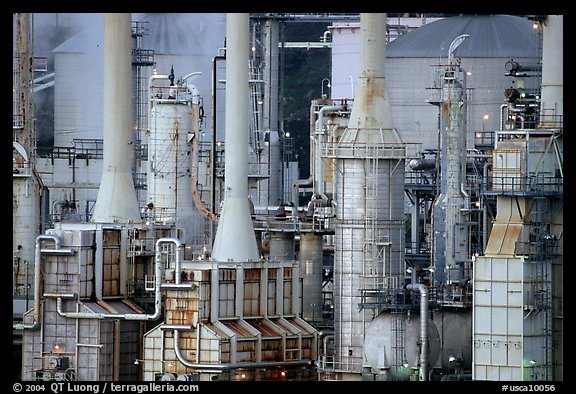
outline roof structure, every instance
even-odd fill
[[[513,58],[532,57],[537,55],[536,51],[539,47],[538,43],[539,35],[532,27],[532,23],[528,18],[511,15],[460,15],[435,21],[413,30],[397,38],[388,45],[386,51],[386,57],[448,57],[448,52],[450,45],[454,39],[463,34],[470,35],[456,49],[453,54],[458,57],[500,57]]]

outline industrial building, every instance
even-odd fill
[[[95,26],[81,30],[52,49],[53,62],[34,54],[35,14],[13,14],[13,348],[22,381],[232,381],[236,380],[361,381],[562,381],[563,375],[563,15],[391,15],[375,13],[349,14],[95,14]],[[310,176],[303,179],[285,152],[291,141],[282,119],[282,62],[284,51],[302,46],[331,49],[330,75],[318,82],[322,93],[309,103],[309,130],[299,130],[309,137]],[[39,148],[34,99],[53,88],[54,146]],[[317,42],[285,42],[285,24],[324,21],[328,27]]]

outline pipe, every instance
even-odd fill
[[[295,211],[293,213],[294,216],[297,216],[297,212],[299,197],[299,188],[300,186],[309,185],[313,183],[313,173],[311,172],[309,177],[306,179],[300,179],[296,181],[293,185],[292,193],[292,197]]]
[[[227,363],[193,363],[184,358],[179,347],[179,331],[174,329],[174,350],[178,360],[179,361],[188,368],[203,369],[224,370],[240,368],[261,368],[279,366],[309,366],[313,365],[313,360],[276,361],[243,362]]]
[[[217,71],[217,61],[226,59],[225,53],[225,48],[219,48],[218,53],[222,52],[222,55],[215,56],[212,60],[212,138],[211,145],[210,170],[211,189],[210,204],[210,211],[214,213],[216,212],[216,154],[217,132],[216,126],[217,122],[217,114],[216,110],[217,106],[217,99],[216,95],[217,87],[217,81],[216,77]],[[214,221],[210,221],[210,242],[213,243],[214,235]]]
[[[337,111],[345,109],[344,105],[331,105],[329,106],[325,106],[320,109],[318,119],[318,131],[314,134],[318,134],[318,138],[316,142],[316,158],[318,165],[318,169],[316,173],[317,184],[315,188],[318,193],[324,198],[328,201],[328,197],[325,194],[323,176],[323,167],[322,154],[321,156],[322,143],[321,139],[324,134],[324,117],[326,113],[333,113]]]
[[[151,314],[134,314],[126,313],[122,314],[114,313],[76,312],[64,312],[62,306],[62,300],[70,295],[58,294],[45,294],[45,296],[56,298],[57,304],[57,312],[61,317],[81,319],[120,319],[136,321],[152,321],[158,319],[161,314],[161,306],[162,296],[161,292],[162,286],[161,281],[163,270],[160,255],[160,244],[166,242],[172,242],[176,244],[176,272],[180,273],[180,258],[182,246],[181,242],[175,238],[160,238],[156,241],[155,256],[155,311]],[[176,286],[180,285],[180,274],[176,275]]]
[[[61,242],[59,237],[55,235],[40,235],[36,237],[35,246],[35,258],[34,262],[35,266],[34,277],[34,312],[33,323],[29,324],[14,324],[13,329],[25,329],[34,330],[40,327],[41,314],[40,313],[41,307],[40,303],[41,299],[41,279],[42,275],[41,256],[42,253],[52,252],[54,254],[67,254],[69,255],[74,254],[74,251],[69,249],[61,249]],[[54,241],[55,249],[41,249],[42,241],[46,240],[50,240]]]
[[[419,373],[421,381],[426,381],[428,378],[427,367],[428,359],[427,355],[428,351],[428,290],[426,286],[422,284],[408,284],[406,287],[407,290],[416,291],[420,291],[420,339],[421,343],[420,364],[420,369]]]

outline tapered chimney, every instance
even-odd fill
[[[251,216],[248,194],[248,148],[249,126],[249,13],[228,13],[226,17],[226,38],[227,42],[226,53],[226,103],[225,126],[225,192],[224,203],[219,221],[213,247],[212,256],[216,261],[259,261],[258,249]]]
[[[139,208],[131,172],[131,159],[133,152],[131,122],[131,80],[131,14],[127,13],[104,14],[104,79],[103,94],[104,98],[103,111],[104,116],[103,127],[103,171],[99,191],[92,218],[92,222],[119,223],[140,220]]]

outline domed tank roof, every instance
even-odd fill
[[[215,55],[214,47],[224,47],[225,13],[151,13],[142,15],[141,21],[147,21],[148,34],[144,38],[146,47],[153,49],[156,54],[187,55],[195,55],[206,54]]]
[[[513,58],[532,57],[536,55],[537,41],[531,22],[528,18],[510,15],[462,15],[449,17],[435,21],[413,30],[397,38],[386,47],[386,57],[448,57],[448,49],[455,38],[463,34],[469,35],[453,53],[457,57],[498,57]]]

